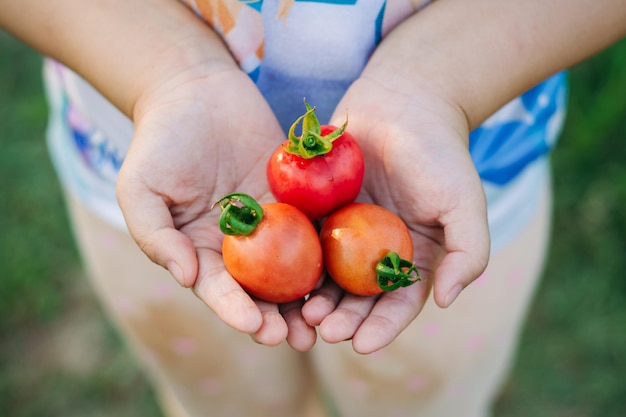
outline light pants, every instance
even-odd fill
[[[416,320],[387,348],[370,355],[360,355],[353,352],[349,342],[330,345],[320,340],[309,353],[294,352],[285,343],[277,347],[267,347],[256,344],[247,336],[228,327],[188,289],[181,288],[167,272],[149,261],[129,236],[104,222],[70,197],[68,201],[72,222],[86,268],[97,295],[151,379],[168,417],[312,417],[316,416],[375,417],[425,416],[432,417],[488,417],[491,404],[508,372],[521,328],[543,265],[550,223],[550,193],[546,185],[539,212],[516,239],[493,254],[486,272],[463,292],[449,309],[441,309],[430,300]]]

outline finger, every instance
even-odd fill
[[[303,316],[302,311],[304,300],[300,300],[289,303],[280,305],[279,310],[288,326],[287,342],[293,349],[301,352],[305,352],[311,349],[316,342],[317,334],[315,328],[307,323]]]
[[[408,287],[402,288],[383,294],[373,308],[370,313],[357,330],[352,339],[353,349],[358,353],[366,354],[374,352],[388,345],[412,322],[422,309],[428,297],[430,285],[423,276],[421,281]]]
[[[325,279],[321,287],[313,291],[308,299],[304,304],[302,308],[301,313],[305,321],[311,326],[318,326],[327,316],[333,312],[339,303],[343,295],[343,291],[335,282],[330,279]]]
[[[446,249],[447,253],[443,258],[435,271],[434,288],[434,298],[437,304],[444,309],[450,306],[464,288],[483,273],[488,263],[490,248],[490,240],[485,207],[480,203],[473,213],[471,211],[463,213],[463,217],[447,223],[444,228]]]
[[[257,343],[269,346],[275,346],[283,342],[287,337],[288,333],[288,329],[286,321],[280,313],[278,307],[275,303],[271,303],[256,299],[256,304],[262,316],[262,323],[260,328],[255,332],[251,334],[252,339]]]
[[[165,202],[162,197],[137,184],[125,182],[122,173],[117,188],[118,200],[131,235],[145,254],[155,263],[167,269],[180,285],[187,287],[193,286],[198,273],[198,262],[193,242],[184,234],[175,228],[171,214]]]
[[[198,278],[194,285],[194,293],[228,325],[243,333],[252,334],[258,332],[264,322],[264,318],[258,306],[225,269],[220,254],[207,249],[198,249],[200,267]]]
[[[332,343],[336,343],[351,339],[359,327],[364,321],[372,309],[378,298],[376,296],[364,297],[348,294],[346,294],[341,301],[335,310],[322,321],[319,327],[320,335],[325,342]]]

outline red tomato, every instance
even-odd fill
[[[323,268],[322,250],[317,232],[310,220],[300,211],[294,207],[283,203],[270,203],[243,211],[237,206],[235,212],[237,226],[241,220],[248,225],[250,219],[259,220],[252,228],[246,230],[247,235],[238,235],[232,231],[236,226],[229,225],[230,229],[223,229],[226,233],[222,246],[222,255],[226,269],[232,276],[249,294],[269,302],[284,303],[300,299],[312,291],[320,278]],[[236,194],[235,203],[243,201],[236,198],[241,195]],[[222,205],[223,215],[227,212]],[[261,211],[260,217],[257,213],[260,207]]]
[[[364,174],[364,159],[360,148],[354,137],[345,131],[347,123],[339,128],[327,125],[320,126],[312,108],[306,103],[308,112],[296,121],[289,132],[289,139],[279,146],[268,161],[266,172],[269,186],[273,194],[278,201],[293,205],[298,208],[313,220],[324,218],[338,208],[354,201],[360,191]],[[296,125],[302,120],[302,137],[296,137],[293,132]]]
[[[407,227],[399,217],[385,208],[370,203],[353,203],[338,210],[329,216],[323,225],[320,234],[325,265],[330,276],[344,290],[355,295],[368,296],[410,285],[419,280],[419,275],[415,266],[410,260],[413,256],[413,244]]]

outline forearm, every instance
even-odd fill
[[[43,54],[54,58],[70,67],[91,83],[128,116],[132,116],[138,96],[184,68],[200,68],[204,71],[218,71],[236,66],[224,45],[212,30],[200,22],[187,7],[174,0],[60,0],[52,1],[30,0],[0,0],[0,26]]]
[[[407,82],[412,88],[433,90],[458,106],[467,118],[470,128],[476,127],[486,118],[507,102],[552,74],[575,64],[613,43],[626,34],[626,3],[622,0],[607,0],[600,2],[589,0],[533,0],[510,2],[498,0],[438,0],[393,30],[383,41],[372,57],[363,75],[385,84],[389,88],[402,92],[408,91],[402,84]]]

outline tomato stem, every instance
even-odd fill
[[[379,287],[384,291],[392,291],[402,287],[407,287],[421,280],[418,269],[413,262],[403,259],[395,252],[389,252],[376,266],[376,270]]]
[[[305,98],[304,103],[307,110],[305,114],[299,117],[291,126],[288,133],[289,142],[285,149],[288,153],[294,154],[306,159],[310,159],[322,155],[326,154],[332,150],[332,142],[342,135],[347,127],[348,121],[347,114],[345,123],[339,128],[326,135],[321,135],[321,126],[315,114],[315,108],[310,106]],[[301,136],[295,136],[295,129],[302,121],[302,131]]]
[[[219,225],[222,232],[227,235],[238,236],[247,236],[254,232],[258,224],[263,218],[264,213],[260,204],[249,195],[242,193],[231,193],[220,198],[215,204],[219,204],[221,210],[221,214],[219,220]]]

